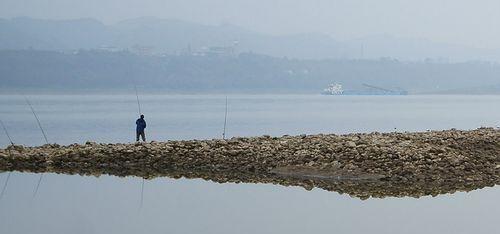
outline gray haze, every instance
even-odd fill
[[[23,16],[52,19],[95,18],[108,24],[131,18],[147,16],[185,20],[199,23],[212,24],[230,23],[259,32],[271,34],[292,34],[308,32],[324,33],[340,40],[350,40],[362,37],[382,34],[410,38],[424,38],[440,42],[484,48],[500,48],[500,31],[496,24],[500,21],[500,2],[493,0],[468,1],[446,0],[437,1],[431,0],[410,1],[392,0],[315,0],[311,1],[299,0],[278,0],[274,1],[252,0],[85,0],[53,0],[49,1],[31,0],[2,0],[0,4],[0,18],[8,18]]]
[[[404,90],[412,94],[446,93],[475,94],[500,94],[500,48],[500,33],[494,25],[500,18],[495,14],[500,4],[486,1],[470,3],[451,1],[432,2],[425,0],[417,3],[405,1],[271,1],[202,1],[198,0],[168,1],[97,0],[9,1],[0,4],[0,75],[3,79],[0,90],[21,89],[126,89],[134,80],[140,80],[144,88],[167,90],[174,92],[265,92],[318,93],[331,83],[341,83],[346,90],[360,91],[365,83],[394,90]]]

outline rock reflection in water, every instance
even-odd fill
[[[99,177],[102,175],[113,175],[122,177],[127,176],[135,176],[144,178],[148,180],[157,178],[166,177],[174,179],[179,179],[183,178],[192,179],[201,179],[218,183],[264,183],[285,186],[298,186],[308,190],[316,188],[347,195],[364,200],[371,198],[404,197],[410,197],[417,198],[425,196],[436,196],[444,194],[452,194],[456,192],[467,192],[488,187],[492,187],[496,185],[495,181],[470,182],[458,183],[442,181],[430,182],[427,183],[417,182],[386,181],[382,179],[343,179],[321,178],[307,178],[299,176],[295,176],[279,175],[271,173],[242,173],[197,171],[199,172],[173,170],[155,174],[146,171],[132,175],[116,174],[103,170],[69,170],[54,169],[50,170],[22,171],[24,172],[51,173]]]

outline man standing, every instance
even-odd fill
[[[136,141],[139,141],[139,137],[141,136],[143,141],[145,142],[146,141],[145,137],[145,133],[144,130],[146,127],[146,121],[144,119],[144,115],[141,115],[139,119],[136,120]]]

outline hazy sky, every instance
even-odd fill
[[[32,0],[0,0],[0,17],[7,18],[22,16],[41,18],[61,19],[89,17],[112,23],[125,19],[146,16],[181,19],[208,24],[230,23],[261,32],[277,34],[308,32],[320,32],[329,34],[338,39],[349,39],[376,34],[389,34],[395,36],[425,38],[437,41],[487,48],[500,48],[500,1],[496,0],[366,0],[174,0]]]

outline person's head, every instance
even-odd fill
[[[144,115],[141,114],[140,117],[142,119],[144,119]]]

